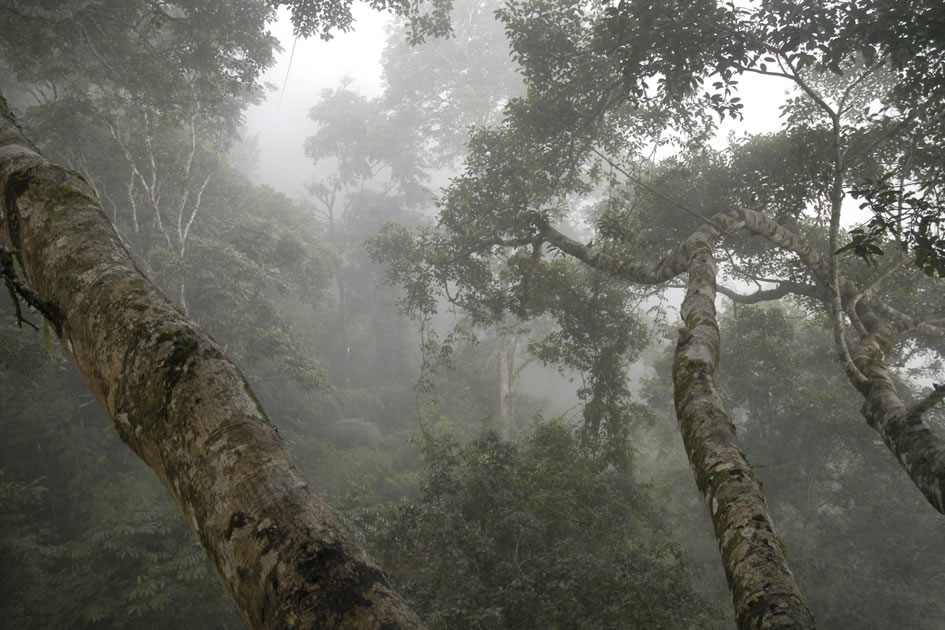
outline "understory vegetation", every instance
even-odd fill
[[[719,547],[737,545],[714,517],[724,493],[695,487],[701,472],[686,427],[682,360],[706,369],[735,444],[761,494],[777,533],[774,555],[782,554],[820,628],[941,628],[945,622],[945,521],[912,465],[932,458],[897,445],[898,433],[869,412],[880,381],[891,384],[907,421],[942,436],[945,303],[942,194],[945,190],[945,13],[933,2],[571,2],[563,0],[457,1],[446,24],[444,3],[371,3],[392,12],[379,96],[366,96],[344,81],[310,104],[305,192],[294,199],[253,178],[260,151],[242,116],[267,95],[260,74],[272,65],[278,44],[267,28],[286,5],[301,36],[348,28],[346,12],[310,2],[234,1],[60,0],[0,5],[0,89],[26,132],[47,156],[86,176],[137,266],[240,366],[301,469],[429,627],[444,629],[732,628],[733,572],[720,561]],[[126,446],[46,325],[13,288],[15,253],[2,249],[6,291],[0,301],[0,624],[10,628],[245,628],[199,544],[153,473]],[[766,132],[743,132],[741,88],[752,77],[787,95]],[[676,265],[688,246],[714,252],[712,281],[699,286],[695,255]],[[712,321],[690,304],[711,291]],[[723,476],[730,466],[718,458],[705,476]]]

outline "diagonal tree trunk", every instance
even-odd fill
[[[680,330],[673,365],[674,395],[678,422],[697,485],[705,498],[714,527],[732,597],[737,624],[740,629],[814,628],[814,619],[802,599],[770,517],[762,487],[740,449],[734,427],[723,406],[714,378],[719,359],[720,339],[715,309],[716,271],[711,244],[715,239],[715,230],[707,225],[687,241],[681,250],[688,259],[688,289],[680,311],[685,324]]]
[[[738,627],[743,630],[787,628],[804,630],[815,627],[813,617],[803,601],[772,523],[762,487],[740,449],[732,423],[725,410],[714,380],[720,354],[720,338],[715,309],[716,285],[716,267],[712,251],[721,229],[733,232],[765,221],[761,214],[744,214],[734,211],[715,215],[680,247],[654,266],[616,258],[573,240],[547,224],[541,225],[541,235],[547,242],[590,265],[631,281],[646,284],[658,284],[688,271],[688,290],[681,309],[684,325],[680,330],[673,366],[674,395],[679,426],[697,485],[705,498],[713,524],[731,594]],[[772,231],[773,238],[803,250],[806,244],[777,228]],[[814,252],[805,250],[805,257],[819,263]]]
[[[121,436],[162,480],[215,566],[223,584],[247,623],[254,628],[413,628],[421,624],[321,499],[312,492],[238,369],[206,334],[184,316],[139,272],[111,226],[91,187],[76,173],[48,162],[22,134],[0,95],[0,235],[4,249],[12,252],[69,356],[114,422]]]
[[[941,513],[945,513],[945,441],[923,419],[923,412],[945,397],[945,385],[936,384],[926,399],[908,409],[899,394],[885,362],[886,357],[893,348],[897,334],[904,331],[905,325],[884,322],[867,310],[861,315],[869,332],[854,349],[853,358],[858,368],[867,377],[868,385],[863,388],[864,402],[861,412],[871,427],[878,432],[887,447],[903,467],[913,482],[933,507]]]
[[[850,280],[840,276],[832,281],[828,263],[814,251],[803,237],[793,234],[759,212],[743,209],[727,215],[716,215],[713,219],[733,229],[740,226],[768,240],[782,249],[795,252],[819,281],[821,295],[813,297],[829,302],[835,296],[823,297],[824,290],[834,282],[839,285],[844,307],[862,332],[845,369],[852,384],[865,398],[861,411],[867,422],[882,438],[884,443],[931,505],[945,515],[945,440],[923,420],[923,414],[945,397],[945,384],[936,384],[924,399],[908,409],[896,389],[884,359],[893,349],[897,335],[912,329],[936,336],[945,336],[945,330],[937,320],[923,321],[913,319],[869,295],[871,288],[861,292]]]

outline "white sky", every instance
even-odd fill
[[[724,142],[730,131],[734,131],[737,136],[775,131],[780,128],[779,107],[785,102],[790,85],[786,79],[747,73],[739,77],[738,96],[742,99],[744,119],[738,122],[727,118],[719,128],[720,148],[728,142]]]
[[[386,39],[385,26],[389,20],[389,16],[371,10],[362,3],[356,3],[353,8],[355,19],[354,30],[348,33],[338,33],[328,43],[317,38],[298,39],[291,68],[289,64],[294,38],[286,7],[280,10],[279,21],[271,26],[271,32],[279,39],[284,50],[278,55],[276,64],[265,73],[263,80],[276,85],[278,89],[269,93],[266,101],[247,110],[246,121],[249,136],[259,133],[260,165],[253,179],[270,185],[291,197],[303,197],[304,187],[314,173],[314,167],[302,148],[303,140],[316,132],[316,124],[308,119],[308,111],[319,99],[321,90],[337,88],[345,76],[354,80],[350,87],[371,97],[381,93],[381,68],[380,59]]]
[[[271,26],[271,31],[280,41],[283,48],[274,66],[265,73],[263,80],[276,86],[263,103],[248,109],[246,115],[248,136],[259,133],[260,165],[253,179],[270,185],[291,197],[304,197],[304,188],[314,173],[314,167],[301,148],[304,139],[314,134],[316,127],[308,118],[308,111],[319,99],[321,90],[337,88],[345,76],[352,79],[352,88],[370,97],[379,95],[382,89],[381,61],[390,15],[372,10],[362,3],[355,3],[353,9],[356,21],[350,33],[338,33],[328,43],[317,38],[298,40],[290,70],[289,61],[294,39],[286,8],[280,9],[279,20]],[[784,101],[787,82],[769,77],[749,75],[741,77],[740,94],[744,104],[744,121],[727,120],[721,125],[718,147],[723,146],[730,130],[739,135],[775,130],[779,127],[778,108]]]

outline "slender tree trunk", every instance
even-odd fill
[[[347,308],[347,297],[346,284],[344,278],[344,270],[345,262],[343,252],[341,262],[336,272],[336,284],[338,300],[338,323],[340,335],[341,349],[342,378],[345,388],[352,388],[350,374],[350,343],[347,322],[348,315]],[[337,188],[328,197],[321,199],[325,205],[328,224],[328,232],[330,241],[334,244],[339,244],[340,236],[336,227],[334,211],[335,195]]]
[[[775,532],[761,485],[740,449],[733,425],[723,406],[714,378],[720,354],[720,339],[714,302],[716,294],[716,271],[711,245],[715,240],[715,229],[705,226],[684,244],[682,251],[689,261],[688,289],[681,310],[685,325],[680,330],[673,366],[676,412],[684,443],[698,487],[705,498],[714,527],[733,602],[737,624],[740,629],[811,629],[815,627],[813,617],[803,601],[786,559],[782,545]]]
[[[504,344],[505,340],[500,336],[499,340],[500,346],[497,350],[497,368],[496,372],[498,415],[499,433],[508,438],[512,417],[512,406],[514,398],[514,374],[513,370],[514,360],[514,352]]]
[[[0,237],[5,248],[13,252],[32,289],[46,304],[50,319],[68,355],[114,421],[121,436],[162,480],[212,561],[224,585],[245,620],[252,628],[419,628],[419,621],[300,473],[240,372],[205,333],[185,317],[139,272],[111,226],[91,187],[76,173],[47,162],[23,136],[0,95]]]
[[[348,318],[346,292],[346,286],[343,277],[343,268],[339,268],[337,280],[338,306],[339,311],[338,316],[338,323],[340,331],[342,358],[343,380],[345,387],[349,389],[352,387],[350,376],[350,342],[348,334],[347,319]]]

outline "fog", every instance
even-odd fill
[[[0,267],[6,288],[0,306],[0,626],[14,628],[428,627],[441,629],[769,627],[777,619],[794,628],[943,628],[945,365],[945,126],[936,105],[945,94],[938,6],[828,2],[821,13],[800,2],[722,5],[524,0],[407,3],[398,16],[360,4],[257,1],[62,0],[0,3]]]
[[[263,73],[262,80],[267,86],[262,103],[248,107],[245,113],[246,138],[258,137],[260,155],[258,169],[252,174],[255,180],[268,185],[291,197],[304,196],[306,186],[312,178],[314,167],[304,153],[301,140],[315,132],[316,124],[308,118],[309,109],[319,100],[322,90],[338,88],[343,81],[350,80],[349,88],[370,97],[377,97],[383,89],[381,57],[391,18],[358,3],[353,10],[355,21],[353,30],[347,33],[337,33],[331,40],[295,38],[287,7],[279,10],[277,21],[270,26],[272,34],[278,38],[282,51],[277,55],[275,63]]]

